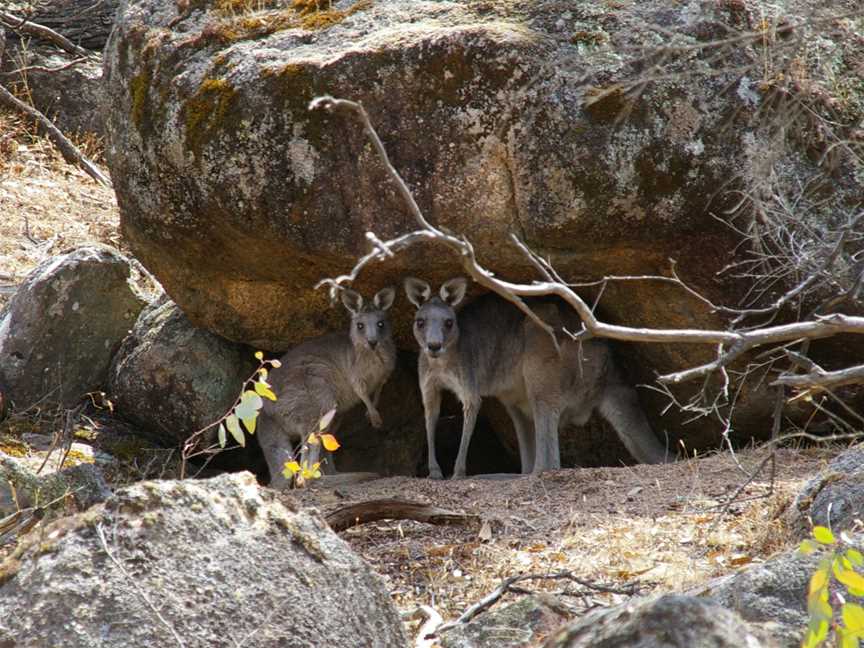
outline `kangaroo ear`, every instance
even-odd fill
[[[353,314],[359,313],[363,306],[363,297],[357,292],[347,288],[343,288],[340,292],[340,299],[347,310]]]
[[[462,301],[466,293],[468,283],[466,279],[461,277],[457,277],[445,282],[440,289],[440,296],[443,301],[452,307],[454,307]]]
[[[407,277],[404,281],[404,288],[407,296],[410,302],[419,308],[431,297],[431,288],[428,283],[419,279],[412,277]]]
[[[393,304],[395,297],[395,289],[392,287],[385,287],[376,294],[373,299],[374,306],[378,309],[384,311],[388,310]]]

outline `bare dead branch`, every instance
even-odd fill
[[[396,499],[378,499],[348,505],[335,510],[327,515],[325,519],[330,527],[337,532],[362,524],[383,519],[407,519],[437,525],[453,525],[479,522],[478,515],[454,512],[426,504]]]
[[[7,72],[3,72],[0,76],[7,76],[5,77],[17,76],[28,72],[37,71],[49,73],[57,72],[69,69],[90,59],[87,57],[80,57],[61,65],[52,67],[37,65],[23,67]]]
[[[3,104],[24,114],[38,123],[41,128],[45,130],[57,147],[66,161],[79,167],[99,183],[111,187],[111,180],[102,173],[98,166],[86,157],[44,114],[31,106],[20,100],[0,85],[0,104]]]
[[[785,374],[778,377],[772,384],[782,386],[800,388],[817,388],[821,389],[846,385],[864,383],[864,365],[858,365],[834,371],[827,371],[814,364],[811,372],[803,374]]]
[[[444,631],[457,625],[467,623],[494,604],[517,583],[532,580],[568,580],[576,583],[587,590],[633,596],[639,592],[640,584],[635,582],[612,586],[594,582],[577,576],[570,570],[549,574],[523,574],[511,576],[504,579],[500,585],[477,602],[468,607],[456,620],[440,625],[435,634],[439,636]]]
[[[0,11],[0,22],[8,28],[14,31],[24,33],[51,42],[66,51],[80,57],[84,57],[93,56],[93,53],[75,44],[63,36],[52,29],[5,11]]]
[[[613,325],[598,320],[586,302],[567,285],[557,280],[524,284],[515,283],[497,278],[477,262],[473,247],[469,242],[435,228],[423,216],[409,189],[391,163],[362,104],[330,97],[320,97],[311,102],[310,109],[347,109],[359,119],[411,212],[421,229],[388,242],[380,242],[376,248],[360,260],[349,275],[323,281],[318,285],[335,285],[354,280],[365,265],[382,257],[382,249],[391,252],[409,247],[420,240],[440,242],[459,254],[465,271],[479,284],[513,303],[537,322],[538,318],[522,301],[521,297],[558,296],[576,311],[589,335],[630,342],[712,344],[721,345],[717,359],[709,363],[658,377],[658,382],[675,384],[705,377],[714,371],[721,370],[753,348],[796,340],[826,338],[841,333],[864,334],[864,317],[831,314],[810,320],[744,331],[685,329],[654,329]],[[548,267],[522,243],[518,247],[544,276],[551,276]],[[542,321],[538,324],[554,338],[552,328]]]

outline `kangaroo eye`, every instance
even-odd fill
[[[362,331],[365,327],[364,323],[360,322],[359,321],[356,325],[357,330],[358,330]]]
[[[454,321],[451,319],[446,319],[444,323],[445,327],[445,328],[450,329],[453,327]]]
[[[383,329],[384,327],[384,323],[383,321],[379,321],[377,322],[377,326],[379,329]]]
[[[422,329],[423,328],[425,324],[425,320],[421,319],[417,319],[416,321],[415,319],[415,324],[418,329]]]

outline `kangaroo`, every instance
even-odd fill
[[[634,458],[646,464],[666,461],[666,452],[653,433],[640,406],[635,389],[624,382],[613,361],[609,344],[600,340],[586,340],[580,344],[568,338],[562,342],[560,355],[548,334],[512,304],[494,294],[484,295],[456,313],[455,308],[464,298],[468,281],[457,277],[444,283],[434,298],[428,282],[408,277],[403,284],[408,298],[417,308],[413,329],[420,347],[419,380],[425,413],[430,478],[439,479],[443,476],[435,454],[435,432],[440,410],[441,390],[453,391],[463,406],[463,428],[453,478],[465,478],[467,453],[483,396],[495,396],[505,407],[514,425],[518,441],[522,474],[535,473],[560,468],[558,433],[560,423],[585,424],[595,408],[610,423]],[[578,316],[564,304],[531,301],[532,311],[558,330],[564,325],[574,331],[578,325]]]
[[[283,475],[284,463],[293,457],[293,443],[302,442],[306,435],[318,429],[318,420],[334,407],[338,412],[330,428],[333,432],[338,426],[340,415],[361,402],[365,405],[370,423],[380,429],[382,421],[377,405],[382,388],[395,367],[396,350],[387,313],[394,300],[395,290],[389,287],[381,290],[374,297],[371,305],[365,305],[362,295],[348,289],[341,290],[341,301],[351,315],[350,330],[346,333],[331,333],[305,341],[280,358],[281,367],[271,373],[270,380],[277,397],[277,401],[265,401],[259,416],[259,439],[271,476],[271,486],[282,489],[290,482]],[[303,450],[302,456],[311,466],[317,459],[319,445]],[[329,472],[335,472],[330,461],[324,467]]]

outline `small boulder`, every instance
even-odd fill
[[[753,631],[764,637],[770,637],[774,644],[786,648],[798,648],[807,628],[808,616],[806,603],[808,582],[819,561],[819,555],[805,555],[793,550],[778,555],[764,563],[751,565],[734,574],[724,576],[692,589],[686,593],[705,598],[734,612],[742,617]]]
[[[130,267],[127,259],[111,247],[91,245],[49,258],[32,271],[0,313],[0,383],[5,391],[4,397],[12,401],[20,411],[36,403],[71,406],[87,392],[104,389],[112,356],[134,323],[145,302],[130,280]]]
[[[808,481],[790,508],[787,518],[797,537],[802,539],[809,536],[812,525],[826,526],[837,532],[851,528],[856,519],[864,519],[864,448],[859,446],[846,451],[836,457],[819,474]]]
[[[95,464],[83,463],[44,474],[38,474],[22,459],[0,454],[0,518],[15,512],[17,508],[24,508],[36,506],[46,506],[54,501],[56,509],[63,509],[66,504],[63,496],[68,494],[78,510],[82,511],[110,496],[111,492],[99,468]]]
[[[439,640],[442,648],[520,648],[534,646],[559,626],[572,617],[572,612],[556,597],[543,593],[538,593],[481,614],[468,623],[455,626],[441,633]]]
[[[144,311],[116,355],[110,369],[109,392],[118,414],[144,429],[146,433],[170,445],[185,441],[191,434],[221,417],[234,403],[256,364],[253,350],[192,325],[180,309],[170,300]]]
[[[558,631],[544,644],[545,648],[757,648],[772,645],[764,643],[753,634],[739,615],[716,604],[695,597],[679,595],[665,595],[658,598],[645,600],[634,600],[619,606],[594,611]]]
[[[243,645],[267,648],[279,646],[345,648],[391,648],[408,644],[399,617],[381,580],[317,515],[295,510],[287,499],[284,505],[272,491],[260,490],[251,474],[242,473],[201,480],[142,482],[120,490],[102,505],[55,522],[22,538],[13,554],[0,564],[0,647],[33,648],[46,646],[128,648],[177,645],[179,636],[188,648]]]

